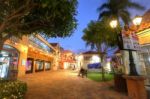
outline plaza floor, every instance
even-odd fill
[[[86,78],[82,78],[77,76],[77,72],[71,71],[66,71],[61,70],[57,71],[49,71],[36,73],[32,74],[28,74],[21,78],[19,79],[26,82],[27,82],[28,88],[28,90],[26,94],[25,99],[128,99],[128,98],[125,94],[114,91],[112,87],[111,89],[112,83],[113,82],[95,82]]]

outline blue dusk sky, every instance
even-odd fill
[[[54,43],[59,43],[64,49],[71,50],[75,52],[79,52],[91,49],[87,47],[86,48],[85,43],[81,38],[83,35],[83,29],[86,28],[88,23],[92,20],[97,20],[98,18],[98,13],[97,8],[102,4],[108,0],[78,0],[78,7],[77,9],[78,13],[76,17],[78,21],[78,24],[77,29],[76,29],[71,37],[61,38],[51,38],[50,37],[49,42]],[[136,15],[143,15],[146,10],[149,9],[150,9],[150,0],[132,0],[139,3],[144,6],[145,6],[146,9],[143,11],[141,11],[131,10],[132,16],[133,17]]]

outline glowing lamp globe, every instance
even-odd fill
[[[117,20],[113,20],[110,22],[110,26],[113,28],[116,28],[118,23],[117,24]]]
[[[137,16],[133,19],[133,24],[137,26],[141,24],[142,18],[143,17]]]

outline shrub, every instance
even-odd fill
[[[10,81],[2,79],[0,79],[0,99],[23,99],[25,92],[26,94],[27,88],[27,84],[21,81]]]

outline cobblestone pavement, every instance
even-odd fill
[[[121,93],[119,93],[115,91],[111,88],[109,87],[113,84],[110,82],[95,82],[86,78],[77,77],[77,73],[72,71],[64,71],[58,70],[60,71],[51,71],[41,72],[33,74],[29,74],[19,79],[28,83],[28,89],[25,99],[127,99],[129,98],[125,95]]]

